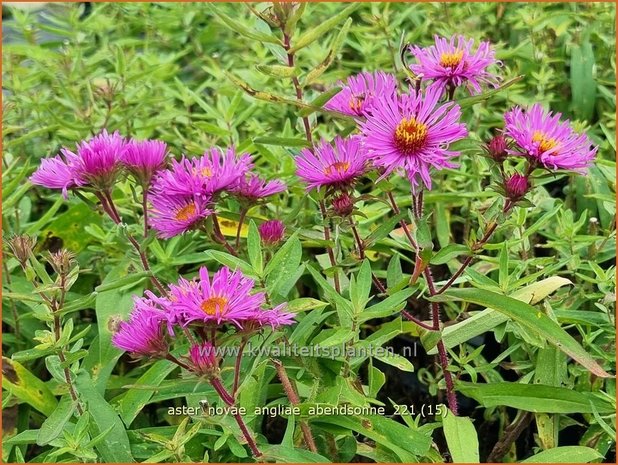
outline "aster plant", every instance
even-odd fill
[[[608,309],[611,277],[593,259],[613,246],[599,234],[608,221],[591,217],[584,236],[585,214],[578,218],[566,207],[579,202],[608,203],[608,193],[599,189],[589,196],[581,183],[601,165],[598,131],[571,120],[579,115],[549,98],[526,104],[531,94],[521,76],[512,76],[517,53],[492,40],[461,23],[453,35],[427,35],[423,29],[403,34],[399,54],[388,36],[381,54],[392,56],[392,67],[383,58],[355,62],[368,30],[398,28],[402,23],[356,3],[337,7],[313,29],[305,29],[312,6],[302,3],[245,4],[252,19],[231,17],[223,5],[208,6],[208,26],[259,54],[246,58],[262,76],[243,82],[247,74],[233,54],[222,57],[189,33],[181,38],[189,59],[167,76],[181,105],[167,128],[152,114],[148,121],[132,121],[122,96],[130,82],[145,78],[141,71],[130,80],[88,82],[106,110],[97,126],[82,134],[68,126],[58,135],[64,140],[25,173],[40,199],[55,190],[56,202],[42,219],[23,223],[20,234],[7,234],[6,274],[17,268],[24,275],[7,284],[13,304],[4,321],[38,343],[7,360],[7,391],[46,418],[36,436],[37,447],[56,451],[39,459],[129,462],[197,461],[316,462],[478,462],[481,416],[496,426],[496,445],[481,454],[490,462],[520,461],[513,444],[530,423],[539,453],[563,453],[558,444],[562,424],[587,422],[590,428],[576,453],[587,454],[611,428],[612,396],[590,392],[610,380],[612,342],[598,312],[575,311],[594,296],[596,307]],[[66,206],[89,220],[84,226],[74,219],[48,225],[47,238],[33,236],[34,229]],[[73,254],[70,241],[54,242],[57,231],[81,226],[89,242]],[[40,381],[19,364],[42,357],[46,381]],[[591,272],[604,278],[604,300],[593,286],[567,290],[567,284],[592,283]],[[198,72],[205,85],[195,90],[185,85],[185,74]],[[18,313],[23,305],[30,307],[37,329]],[[14,440],[19,447],[35,440],[29,431]],[[22,380],[31,380],[38,396],[29,396]],[[324,409],[358,409],[352,413],[324,413]],[[199,398],[200,411],[182,411]],[[550,222],[554,233],[535,237]],[[368,22],[346,38],[354,22]],[[192,24],[192,16],[182,14],[182,24]],[[119,60],[117,74],[130,65]],[[10,456],[21,462],[21,449]]]

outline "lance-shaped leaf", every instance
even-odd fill
[[[220,11],[217,7],[209,6],[212,12],[227,26],[231,29],[248,38],[263,42],[277,44],[281,45],[281,41],[276,37],[270,34],[264,33],[253,29],[249,29],[242,25],[241,22],[228,16]]]
[[[327,55],[321,63],[307,74],[304,81],[304,85],[306,86],[314,82],[327,70],[334,60],[342,44],[346,37],[352,22],[352,18],[348,18],[335,38]]]
[[[345,18],[348,18],[352,13],[355,10],[360,6],[360,3],[353,3],[339,13],[312,29],[306,32],[294,42],[294,45],[290,48],[289,53],[293,53],[319,39],[322,35],[331,30],[340,22]]]
[[[459,300],[486,306],[504,314],[521,325],[526,329],[546,340],[577,361],[595,375],[606,378],[612,376],[604,370],[580,344],[554,321],[544,314],[525,302],[497,293],[480,289],[449,289],[443,294],[430,299],[440,301]]]

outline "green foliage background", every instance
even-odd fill
[[[43,341],[35,339],[46,326],[39,318],[42,306],[15,260],[6,255],[3,264],[3,353],[20,382],[3,387],[4,428],[3,460],[20,461],[86,460],[127,461],[247,460],[229,418],[190,425],[166,414],[168,405],[193,404],[209,391],[190,380],[178,381],[164,361],[147,367],[128,363],[110,344],[110,319],[127,316],[133,293],[141,293],[147,280],[134,269],[135,256],[113,224],[72,196],[67,202],[56,193],[33,187],[26,180],[41,159],[107,128],[138,138],[158,138],[167,142],[174,154],[200,155],[209,146],[231,144],[254,154],[261,173],[287,181],[290,195],[254,215],[282,218],[290,231],[298,231],[303,255],[294,241],[285,265],[302,271],[291,285],[276,283],[280,300],[291,300],[308,312],[302,316],[331,335],[337,335],[337,323],[328,313],[328,296],[302,262],[328,268],[318,237],[319,214],[295,176],[293,155],[305,145],[297,106],[254,99],[231,81],[230,75],[263,92],[295,99],[291,79],[270,75],[263,66],[281,64],[283,48],[243,36],[238,29],[268,35],[269,27],[241,4],[95,3],[86,11],[82,4],[53,4],[36,13],[3,7],[3,228],[3,234],[26,233],[38,236],[38,253],[60,244],[79,254],[80,277],[72,288],[65,320],[72,328],[71,339],[80,368],[74,382],[93,414],[71,419],[62,378]],[[343,42],[333,52],[331,65],[304,88],[309,102],[352,73],[383,69],[404,77],[399,51],[402,43],[430,44],[434,35],[462,34],[494,43],[505,81],[522,78],[492,97],[465,109],[464,117],[474,142],[462,147],[461,168],[436,174],[436,189],[426,196],[427,208],[434,210],[435,250],[445,250],[434,262],[452,271],[456,255],[446,247],[476,232],[481,214],[499,195],[487,188],[491,164],[481,156],[480,144],[502,125],[502,115],[509,107],[538,101],[570,118],[600,146],[598,160],[587,176],[546,178],[530,198],[536,208],[520,208],[503,226],[468,276],[473,286],[512,295],[539,281],[547,284],[536,304],[564,326],[609,371],[615,358],[615,92],[615,4],[603,3],[577,4],[475,3],[370,3],[357,6]],[[615,456],[613,414],[587,405],[589,396],[605,406],[615,398],[615,380],[598,379],[513,322],[490,328],[501,343],[501,354],[489,360],[470,343],[453,343],[454,371],[495,386],[511,381],[548,384],[587,395],[557,412],[546,408],[567,394],[562,391],[513,393],[511,385],[492,394],[468,384],[460,391],[483,406],[475,415],[476,433],[465,425],[443,422],[448,448],[454,457],[452,431],[473,442],[478,432],[482,460],[494,445],[481,434],[484,424],[501,431],[514,419],[514,413],[536,408],[534,437],[526,451],[511,449],[506,456],[514,462],[539,452],[538,461],[592,461]],[[405,427],[394,420],[375,418],[371,427],[358,419],[316,420],[314,426],[322,432],[319,451],[333,461],[348,461],[360,455],[379,461],[442,461],[430,442],[444,443],[440,420],[427,422],[419,417],[405,419]],[[218,262],[207,244],[186,237],[149,243],[158,277],[171,281],[201,264]],[[342,400],[366,404],[326,363],[312,365],[308,372],[289,361],[303,398],[309,402]],[[391,279],[407,277],[406,249],[386,235],[375,244],[372,267],[378,276]],[[280,396],[271,367],[255,359],[241,401],[247,405],[275,402]],[[344,20],[296,54],[297,72],[301,82],[329,56]],[[308,4],[294,39],[343,11],[347,3]],[[310,114],[315,136],[329,138],[352,131],[351,123],[315,111]],[[280,448],[271,450],[271,457],[283,461],[309,461],[317,458],[294,446],[294,425],[287,424]],[[381,343],[413,333],[412,327],[397,320],[363,327],[363,339],[378,334]],[[362,234],[369,235],[389,215],[386,206],[366,203],[359,218]],[[138,219],[127,182],[114,192],[126,219]],[[434,397],[439,387],[433,369],[415,365],[420,380]],[[389,250],[397,250],[404,266],[401,274],[386,274]],[[479,307],[451,302],[445,308],[450,319]],[[377,397],[383,373],[372,364],[367,375]],[[396,185],[400,205],[410,205],[405,181]],[[565,444],[558,431],[575,426],[576,440]],[[295,335],[307,344],[320,340],[318,330]],[[342,235],[342,257],[351,257],[354,244]],[[352,257],[342,263],[350,272],[359,272],[359,262]],[[572,287],[546,283],[557,276],[571,280]],[[215,12],[232,17],[237,30],[230,29]],[[250,424],[259,433],[263,425],[257,417]],[[125,389],[137,383],[158,389]],[[316,392],[315,376],[322,376],[321,392]],[[358,443],[350,431],[369,439]],[[238,218],[232,205],[226,218]],[[49,433],[64,428],[64,437]]]

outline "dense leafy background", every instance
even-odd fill
[[[42,306],[14,259],[5,254],[3,265],[3,370],[17,376],[14,383],[3,383],[3,461],[106,461],[245,461],[231,418],[210,418],[193,424],[166,413],[169,405],[192,405],[212,391],[190,380],[182,380],[168,363],[136,364],[110,346],[110,318],[127,316],[133,293],[141,293],[148,281],[136,272],[136,257],[114,224],[73,196],[66,202],[56,193],[33,187],[25,180],[42,158],[106,128],[139,138],[161,138],[176,154],[200,155],[207,146],[232,144],[254,153],[260,172],[289,182],[289,194],[250,214],[255,218],[281,217],[295,235],[277,267],[263,278],[276,299],[294,301],[301,315],[289,338],[303,344],[346,341],[336,311],[340,309],[316,270],[328,267],[320,237],[318,210],[294,175],[293,156],[304,144],[297,106],[255,100],[230,80],[230,74],[256,89],[293,99],[291,79],[269,75],[262,66],[280,64],[282,48],[250,39],[229,28],[214,11],[233,17],[236,29],[268,34],[268,26],[239,4],[125,4],[54,4],[34,13],[3,7],[3,234],[26,233],[38,236],[38,253],[64,246],[77,253],[81,273],[70,294],[71,308],[64,317],[73,327],[71,346],[78,353],[74,383],[92,415],[71,418],[64,382],[52,357],[33,339],[46,325],[39,318]],[[615,4],[591,4],[396,4],[371,3],[358,6],[328,69],[305,87],[308,102],[347,76],[362,70],[395,70],[401,79],[400,43],[430,44],[433,34],[461,34],[494,42],[505,79],[523,78],[488,100],[464,109],[471,141],[484,141],[502,124],[502,113],[513,105],[539,101],[570,118],[600,146],[597,164],[586,177],[548,176],[530,197],[534,207],[516,209],[466,276],[473,287],[518,297],[557,320],[607,370],[611,370],[615,355],[614,313],[615,309]],[[467,455],[478,434],[480,460],[485,460],[508,425],[529,411],[538,412],[504,460],[569,461],[614,460],[615,381],[597,378],[520,324],[503,320],[481,325],[454,326],[445,333],[458,378],[462,413],[474,419],[473,431],[465,420],[431,418],[316,418],[312,422],[320,453],[330,460],[431,461],[476,459]],[[442,403],[437,382],[442,376],[421,344],[417,358],[351,363],[368,389],[366,398],[338,375],[340,363],[321,359],[285,360],[306,404],[348,402],[357,405],[379,402],[421,406]],[[479,225],[480,215],[499,195],[488,187],[490,163],[482,157],[479,143],[462,146],[461,168],[436,174],[436,189],[426,195],[427,209],[434,209],[434,230],[436,280],[444,280],[457,265],[455,243],[462,244]],[[181,273],[191,275],[198,265],[228,260],[195,234],[168,241],[150,241],[149,248],[159,278],[172,281]],[[321,460],[299,448],[293,419],[251,418],[250,425],[263,443],[283,444],[267,453],[283,462]],[[417,342],[415,327],[375,308],[377,318],[358,317],[357,340],[374,340],[400,350]],[[395,287],[411,269],[405,244],[382,233],[369,255],[374,272]],[[246,360],[248,377],[240,398],[244,405],[286,402],[267,359]],[[301,81],[328,56],[346,18],[297,53],[297,69]],[[316,27],[343,10],[346,3],[308,5],[294,38]],[[352,131],[351,123],[317,112],[310,115],[315,134],[328,138]],[[369,202],[362,206],[361,231],[365,237],[392,215],[384,204]],[[360,282],[366,276],[354,254],[349,232],[341,228],[342,266]],[[115,194],[128,224],[139,218],[127,183],[120,183]],[[484,308],[463,295],[464,302],[449,301],[445,311],[452,321]],[[408,185],[402,180],[396,184],[400,205],[409,205]],[[230,203],[226,217],[233,223],[238,207]],[[412,310],[425,319],[426,302]],[[535,382],[552,387],[535,390]]]

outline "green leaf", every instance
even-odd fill
[[[377,228],[373,231],[370,234],[364,241],[367,248],[371,247],[377,242],[382,239],[386,237],[392,232],[395,225],[399,223],[403,219],[407,217],[408,213],[403,211],[398,214],[390,218],[384,222]]]
[[[365,309],[358,317],[358,321],[361,323],[374,318],[380,318],[397,314],[403,309],[408,298],[417,291],[409,287],[397,292],[380,302]]]
[[[572,107],[576,113],[578,119],[591,121],[594,112],[597,86],[594,75],[595,58],[591,43],[587,40],[580,45],[573,45],[571,51],[570,76]]]
[[[386,377],[382,371],[377,368],[373,366],[373,362],[370,358],[369,371],[369,386],[368,384],[369,390],[368,395],[371,397],[376,398],[380,390],[386,381]]]
[[[260,277],[262,276],[264,270],[261,240],[259,232],[255,223],[252,219],[249,224],[249,229],[247,239],[247,243],[249,260],[255,273]]]
[[[430,263],[435,265],[439,265],[447,263],[458,256],[464,254],[470,253],[470,250],[467,246],[459,244],[450,244],[442,248],[432,256]]]
[[[372,274],[370,262],[366,259],[365,259],[362,264],[359,271],[354,279],[351,280],[350,285],[350,298],[355,313],[360,314],[364,309],[368,301],[372,283]]]
[[[398,354],[392,353],[387,353],[382,355],[374,355],[374,358],[382,362],[395,367],[403,371],[410,372],[414,372],[414,367],[412,363],[404,357]]]
[[[90,432],[92,437],[96,436],[109,429],[109,433],[98,443],[96,447],[100,454],[103,461],[107,462],[126,463],[134,461],[131,453],[129,440],[123,424],[121,420],[115,411],[97,390],[88,373],[82,370],[78,374],[76,378],[76,385],[82,399],[86,405],[86,410],[93,413],[90,425]]]
[[[448,448],[454,463],[479,463],[479,445],[477,433],[471,419],[467,417],[457,417],[447,410],[445,415],[442,420],[444,434],[447,442]]]
[[[475,314],[469,318],[459,323],[443,328],[443,342],[447,348],[452,348],[477,336],[491,330],[508,320],[507,316],[491,309],[486,309]],[[532,304],[536,304],[559,288],[565,285],[572,284],[571,281],[565,278],[554,276],[532,284],[513,293],[510,297]],[[435,348],[427,353],[434,354],[438,351]]]
[[[148,403],[154,393],[156,388],[177,366],[166,360],[160,360],[156,362],[143,374],[134,382],[132,388],[125,393],[118,403],[120,416],[128,428],[140,412]],[[140,390],[140,386],[146,387]]]
[[[326,307],[328,304],[313,298],[304,297],[306,298],[301,298],[295,299],[289,302],[287,306],[287,310],[294,313],[298,313],[308,311],[313,309]]]
[[[335,425],[341,428],[346,428],[361,434],[393,452],[404,463],[418,462],[418,457],[424,456],[429,450],[431,443],[431,437],[419,431],[407,427],[391,419],[377,415],[345,416],[328,416],[317,418],[311,422],[321,425]]]
[[[47,416],[51,415],[57,407],[57,400],[45,383],[38,378],[17,361],[2,356],[2,387],[22,402],[26,403]]]
[[[302,256],[302,244],[298,238],[298,234],[296,231],[277,251],[265,267],[264,272],[267,288],[274,294],[279,294],[285,289],[281,289],[284,285],[289,277],[294,275],[299,269]]]
[[[334,87],[317,96],[315,99],[310,102],[311,108],[307,108],[299,110],[299,116],[304,117],[308,116],[319,110],[326,112],[332,115],[335,115],[344,119],[348,118],[351,119],[353,118],[338,112],[323,109],[323,105],[331,99],[335,95],[341,91],[341,87]]]
[[[46,445],[61,435],[66,424],[71,418],[76,407],[75,404],[69,395],[65,395],[61,399],[53,413],[47,418],[45,420],[38,431],[36,442],[37,445],[42,446]]]
[[[219,11],[219,7],[211,6],[209,5],[210,10],[227,26],[231,29],[248,38],[263,42],[277,44],[281,45],[281,41],[275,36],[252,29],[246,28],[238,18],[234,19]]]
[[[504,406],[531,412],[556,413],[593,413],[593,404],[599,413],[615,413],[615,406],[589,392],[579,392],[567,388],[535,384],[525,384],[504,382],[491,384],[480,384],[465,382],[457,382],[456,389],[464,395],[474,399],[485,407]]]
[[[330,463],[330,461],[325,457],[321,455],[304,449],[281,445],[269,445],[265,447],[261,447],[265,461],[273,461],[276,463]]]
[[[403,280],[403,275],[400,258],[398,254],[394,254],[391,258],[388,264],[387,271],[387,288],[392,288],[400,285]]]
[[[306,139],[293,138],[271,137],[258,137],[253,139],[253,142],[257,144],[272,145],[286,147],[298,147],[307,148],[311,147],[311,146]]]
[[[528,330],[540,336],[577,361],[591,372],[600,377],[611,377],[574,338],[561,328],[559,324],[552,320],[546,315],[528,304],[507,296],[481,289],[455,289],[451,288],[434,300],[447,301],[451,299],[464,301],[486,306],[502,313],[520,324]]]
[[[563,446],[547,450],[541,452],[520,462],[521,463],[588,463],[598,459],[602,459],[604,457],[599,452],[591,448],[583,446]]]
[[[523,76],[518,76],[504,83],[499,87],[488,91],[482,94],[463,98],[456,101],[457,104],[463,109],[484,101],[497,94],[503,90],[511,86],[517,82],[523,79]]]
[[[287,66],[279,65],[267,65],[259,64],[255,66],[257,70],[262,73],[270,76],[284,78],[290,78],[296,76],[298,72],[296,68]]]
[[[303,86],[308,86],[317,80],[328,68],[332,63],[337,55],[338,52],[346,37],[353,20],[348,18],[335,38],[327,55],[321,63],[307,74],[304,80]]]
[[[213,260],[223,265],[228,267],[232,270],[239,269],[243,272],[241,273],[251,276],[255,275],[254,274],[252,266],[237,257],[235,257],[232,255],[224,252],[213,250],[208,250],[204,252],[204,259],[209,260]]]
[[[361,4],[355,3],[350,5],[338,13],[327,20],[321,23],[316,27],[306,32],[295,41],[293,46],[290,48],[289,53],[294,53],[302,48],[307,46],[331,30],[340,22],[345,18],[348,18]]]

